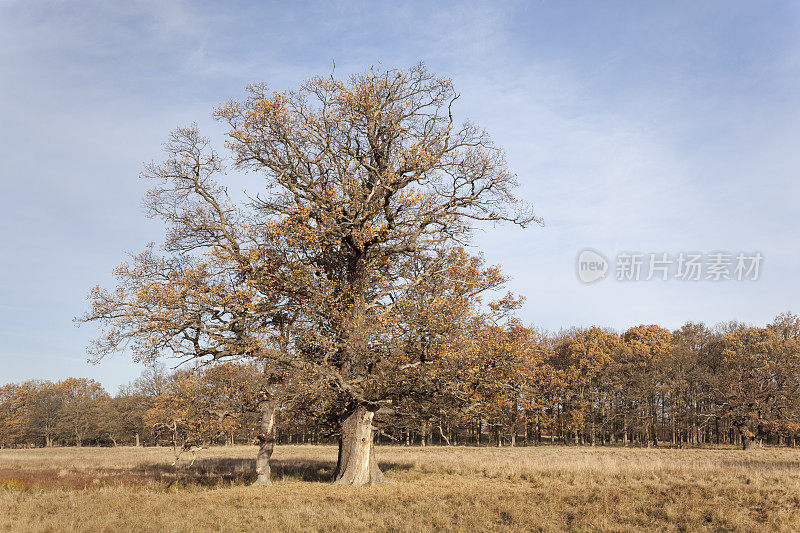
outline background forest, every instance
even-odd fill
[[[385,444],[508,445],[569,444],[659,446],[700,446],[710,444],[733,444],[748,447],[755,443],[794,446],[800,434],[800,375],[797,355],[800,350],[800,318],[787,312],[765,327],[751,327],[733,322],[711,328],[691,322],[672,332],[656,325],[640,325],[621,333],[598,328],[567,330],[548,335],[514,321],[473,320],[446,348],[458,354],[456,365],[439,364],[440,377],[447,376],[448,389],[398,398],[392,409],[380,409],[376,415],[376,441]],[[230,362],[221,365],[169,371],[162,366],[151,366],[113,397],[94,380],[79,378],[6,384],[0,388],[0,447],[81,445],[182,445],[252,443],[259,415],[254,397],[264,373],[256,364]],[[324,443],[335,441],[335,425],[328,419],[325,392],[296,394],[290,379],[282,386],[276,420],[277,443]]]

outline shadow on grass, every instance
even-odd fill
[[[225,458],[212,458],[210,459],[197,459],[193,465],[179,466],[157,465],[160,469],[160,475],[164,476],[177,475],[188,481],[202,485],[210,483],[215,484],[220,481],[228,483],[248,484],[255,480],[255,459]],[[333,481],[336,463],[331,461],[319,460],[278,460],[270,460],[272,480],[289,479],[312,482],[329,482]],[[409,463],[388,462],[378,461],[382,471],[396,471],[409,470],[413,465]]]
[[[38,469],[34,470],[0,469],[0,487],[18,490],[85,489],[114,485],[120,486],[156,484],[166,489],[176,489],[194,487],[212,488],[221,486],[248,485],[256,479],[254,459],[228,458],[197,459],[192,465],[183,461],[174,466],[166,463],[146,464],[128,468],[64,469]],[[311,482],[332,482],[336,464],[331,460],[271,460],[273,482],[288,479]],[[378,462],[383,472],[407,470],[413,466],[409,463]]]

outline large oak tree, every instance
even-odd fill
[[[383,479],[372,452],[373,415],[392,400],[398,389],[386,386],[387,378],[402,384],[397,375],[426,368],[426,350],[398,350],[397,333],[411,329],[398,326],[420,293],[415,289],[435,278],[467,295],[496,287],[488,273],[458,271],[450,261],[477,221],[505,221],[523,226],[539,221],[512,193],[516,181],[501,152],[479,126],[454,120],[453,105],[458,97],[450,80],[435,76],[420,65],[404,71],[372,69],[343,81],[332,76],[311,78],[294,90],[275,92],[262,85],[251,86],[246,99],[229,101],[214,114],[229,126],[228,143],[234,169],[256,172],[264,178],[264,188],[243,205],[232,202],[222,182],[224,171],[221,159],[194,127],[177,129],[166,144],[167,160],[148,167],[144,174],[156,183],[145,199],[150,215],[165,219],[170,229],[162,252],[151,248],[116,270],[118,286],[115,290],[94,289],[86,321],[98,320],[107,326],[92,350],[99,356],[127,346],[141,359],[152,359],[165,354],[209,361],[246,357],[262,361],[269,369],[284,367],[312,388],[323,382],[333,395],[342,434],[336,482],[355,485],[372,484]],[[272,410],[265,411],[265,429]]]

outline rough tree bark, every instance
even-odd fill
[[[741,439],[742,449],[745,450],[753,449],[755,444],[755,440],[756,434],[751,431],[750,429],[745,426],[741,426],[737,429],[739,429]]]
[[[334,483],[355,486],[376,485],[386,481],[375,460],[373,441],[373,430],[372,421],[375,413],[364,406],[358,406],[342,423],[342,434],[339,444],[339,453],[336,473],[334,479]]]
[[[650,400],[650,413],[649,422],[650,426],[649,428],[650,436],[652,440],[652,445],[658,448],[659,444],[657,429],[657,419],[656,398],[652,397]]]
[[[260,431],[256,438],[259,445],[259,449],[256,460],[256,472],[258,477],[253,483],[254,486],[267,485],[271,484],[270,476],[271,472],[269,461],[274,449],[275,438],[274,431],[274,417],[276,405],[275,400],[264,400],[258,405],[262,415]]]

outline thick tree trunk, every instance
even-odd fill
[[[657,429],[657,414],[656,399],[654,396],[651,400],[650,417],[649,424],[650,422],[650,428],[649,430],[651,434],[652,444],[654,447],[658,447],[659,445]]]
[[[519,404],[515,401],[514,405],[513,410],[511,425],[511,441],[510,445],[513,447],[516,446],[516,435],[517,431],[518,419]]]
[[[355,486],[373,485],[385,482],[385,479],[377,464],[374,454],[372,421],[375,413],[363,406],[359,406],[342,422],[342,434],[339,444],[339,454],[334,483]]]
[[[596,396],[595,392],[594,387],[592,387],[591,394],[591,404],[589,412],[590,416],[590,445],[595,447],[596,443],[596,438],[595,415]]]
[[[622,419],[621,423],[616,421],[614,423],[615,428],[617,428],[616,441],[620,443],[624,446],[628,446],[628,442],[627,413],[620,413]]]
[[[440,423],[438,427],[440,435],[444,442],[449,446],[451,445],[451,438],[445,435],[445,434]]]
[[[253,484],[254,486],[267,485],[271,484],[270,475],[271,473],[269,461],[274,449],[275,440],[274,427],[274,416],[276,404],[275,400],[267,400],[261,402],[259,406],[262,416],[260,431],[256,438],[259,448],[256,460],[256,472],[258,476]]]
[[[740,431],[742,450],[748,450],[753,448],[755,444],[755,439],[756,435],[746,427],[740,427],[739,430]]]

